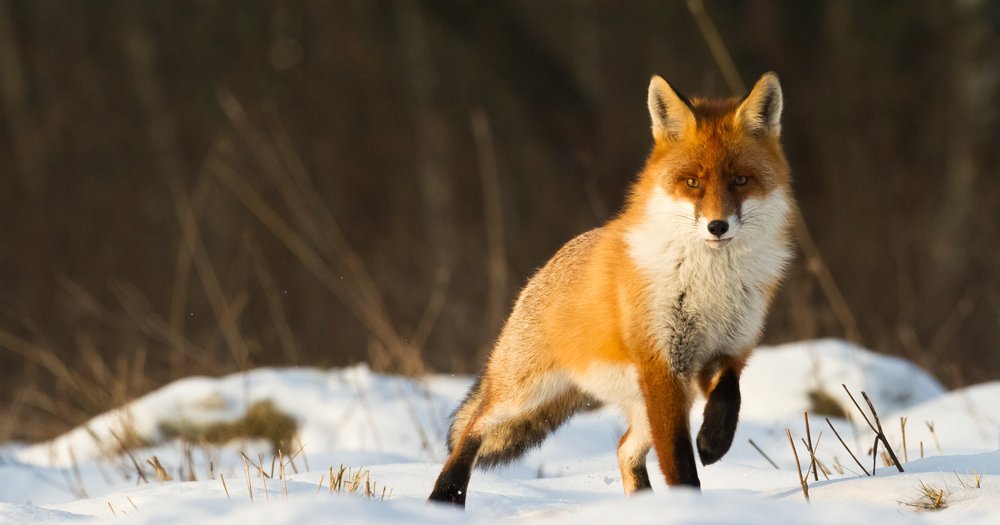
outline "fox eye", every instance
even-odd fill
[[[688,187],[695,188],[699,187],[700,184],[698,179],[694,178],[689,178],[685,180]]]
[[[739,176],[734,179],[733,183],[739,186],[745,185],[748,181],[748,177],[746,176]]]

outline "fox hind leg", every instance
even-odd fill
[[[541,378],[530,388],[519,390],[523,394],[512,399],[505,399],[484,383],[478,383],[456,412],[449,438],[451,452],[428,500],[464,505],[473,466],[488,468],[512,462],[543,441],[546,436],[557,428],[589,401],[593,401],[567,382],[553,381],[549,378]]]
[[[646,465],[646,459],[653,442],[645,410],[642,406],[628,411],[630,426],[619,442],[617,454],[625,493],[631,495],[638,491],[652,489]]]
[[[458,443],[453,443],[452,451],[437,480],[428,500],[464,506],[466,498],[467,489],[475,461],[482,444],[482,436],[467,434],[458,439]]]

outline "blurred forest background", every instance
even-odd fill
[[[729,96],[769,69],[779,72],[785,93],[784,137],[809,238],[772,311],[766,342],[835,336],[914,359],[952,385],[1000,378],[1000,196],[998,103],[1000,1],[616,1],[580,0],[474,2],[435,0],[363,1],[110,1],[0,0],[0,411],[0,439],[42,439],[168,381],[190,374],[220,374],[262,365],[340,366],[364,360],[381,370],[473,373],[481,364],[520,286],[562,243],[614,215],[651,145],[645,95],[650,74],[661,73],[686,95]]]

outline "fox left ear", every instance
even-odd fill
[[[647,103],[652,123],[652,132],[655,142],[667,142],[677,140],[690,129],[696,126],[696,118],[692,110],[690,102],[678,93],[661,76],[655,75],[650,80]]]
[[[780,135],[780,118],[783,107],[782,90],[777,76],[773,71],[763,74],[740,105],[736,113],[737,120],[749,131],[759,136],[772,136],[776,137]]]

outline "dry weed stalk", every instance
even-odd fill
[[[231,497],[223,475],[220,471],[219,476],[220,480],[224,489],[224,491],[227,497],[227,499],[231,500]]]
[[[925,424],[928,428],[930,432],[935,443],[936,448],[939,456],[943,454],[942,448],[935,431],[935,426],[934,422],[930,421],[925,421]]]
[[[966,489],[972,489],[970,488],[980,489],[982,482],[982,475],[975,469],[971,475],[967,474],[965,478],[961,476],[956,472],[955,474],[961,486]]]
[[[245,469],[245,475],[247,483],[249,497],[251,502],[253,502],[253,496],[252,483],[250,471],[250,467],[247,456],[243,453],[243,457]]]
[[[110,433],[119,444],[122,450],[131,461],[139,477],[143,482],[148,483],[148,479],[142,469],[139,463],[124,442],[113,430],[109,430]]]
[[[805,498],[808,503],[810,500],[808,490],[808,484],[807,477],[808,471],[805,476],[801,470],[801,466],[794,441],[788,428],[785,429],[796,463],[797,472],[802,490]]]
[[[871,401],[866,392],[862,391],[861,394],[871,412],[873,418],[876,422],[873,424],[848,389],[844,383],[842,386],[870,428],[876,435],[873,455],[877,456],[877,447],[880,440],[882,445],[899,472],[904,472],[904,469],[893,451],[884,433],[877,413]],[[873,464],[873,475],[874,473],[874,462]]]
[[[840,475],[842,475],[845,473],[846,469],[840,462],[839,457],[835,456],[834,459],[833,467],[836,472]]]
[[[285,474],[285,463],[283,455],[281,450],[279,448],[278,453],[279,473],[282,484],[282,493],[283,497],[287,498],[287,480]]]
[[[71,467],[78,489],[78,493],[83,497],[87,497],[82,476],[76,456],[73,447],[69,447],[69,452],[71,460]]]
[[[182,461],[178,468],[179,474],[179,478],[189,481],[197,481],[194,464],[193,453],[193,444],[189,441],[185,439],[181,439],[182,457]],[[184,472],[186,466],[187,474],[185,477]],[[212,468],[212,465],[210,461],[210,472]]]
[[[370,471],[360,467],[354,471],[341,465],[335,475],[331,464],[329,471],[329,493],[341,493],[351,495],[360,495],[368,499],[378,499],[383,502],[391,496],[392,491],[384,486],[379,490],[377,483],[371,480]]]
[[[850,448],[846,444],[829,419],[830,418],[825,418],[825,419],[829,426],[836,436],[842,445],[858,466],[864,472],[866,476],[871,476],[871,475],[858,459]]]
[[[170,475],[162,465],[159,460],[155,455],[150,458],[146,461],[153,467],[155,475],[158,481],[164,482],[168,481],[172,481],[172,477]]]
[[[772,466],[776,469],[780,470],[777,464],[766,455],[763,451],[752,439],[748,439],[749,444]]]
[[[409,375],[418,375],[426,371],[418,348],[411,339],[399,333],[382,298],[382,294],[364,262],[347,240],[340,225],[329,208],[319,198],[320,193],[310,179],[308,170],[298,154],[288,133],[276,118],[272,124],[272,136],[267,136],[255,126],[244,108],[230,90],[220,90],[217,97],[222,110],[291,215],[287,220],[264,199],[260,192],[244,181],[227,161],[227,153],[220,149],[219,155],[211,160],[209,168],[232,194],[310,271],[331,291],[372,334],[379,349],[387,352],[398,370]]]
[[[906,442],[906,429],[907,417],[901,415],[900,419],[900,423],[902,439],[902,447],[904,458],[904,462],[908,462],[908,452]]]
[[[811,433],[808,415],[808,411],[803,413],[807,437],[803,440],[804,445],[810,456],[810,464],[806,472],[807,476],[810,469],[813,473],[814,481],[818,481],[818,471],[823,470],[824,477],[828,479],[828,476],[826,468],[821,466],[820,462],[816,456],[816,452],[822,436],[822,432],[819,434],[815,443],[812,442],[811,437]]]

